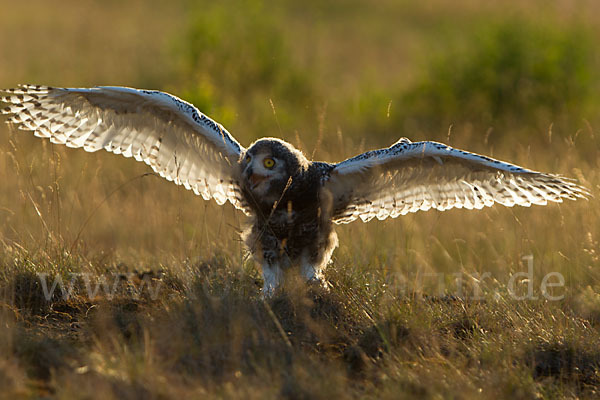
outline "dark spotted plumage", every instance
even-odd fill
[[[260,139],[245,150],[224,127],[181,99],[163,92],[119,87],[101,87],[86,89],[72,89],[26,85],[3,91],[0,101],[8,104],[1,112],[10,116],[8,122],[53,142],[93,152],[102,149],[145,162],[159,175],[221,205],[227,201],[250,216],[250,224],[244,235],[245,241],[255,258],[262,266],[265,294],[269,295],[279,286],[286,272],[298,268],[306,279],[319,281],[338,241],[332,225],[357,220],[395,218],[410,212],[457,208],[478,209],[498,203],[506,206],[540,204],[589,196],[589,191],[568,178],[534,171],[435,142],[412,142],[403,138],[388,148],[370,151],[336,164],[310,161],[289,143],[273,138]]]
[[[286,270],[295,265],[303,266],[306,277],[310,279],[320,279],[323,265],[329,260],[328,256],[337,245],[337,239],[330,216],[330,210],[322,208],[321,189],[322,183],[334,166],[330,164],[308,161],[302,153],[289,144],[278,139],[266,139],[255,142],[242,156],[243,161],[247,156],[276,159],[285,164],[282,171],[269,180],[268,192],[258,193],[252,190],[248,177],[256,173],[254,164],[242,161],[243,177],[242,191],[253,211],[250,227],[244,234],[245,243],[265,269],[275,269],[274,275],[279,275],[274,285],[266,285],[265,290],[272,291]]]

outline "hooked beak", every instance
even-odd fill
[[[256,188],[257,186],[267,178],[267,176],[265,176],[257,174],[251,174],[248,178],[252,185],[251,188],[252,189]]]

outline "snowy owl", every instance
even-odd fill
[[[221,205],[228,201],[250,217],[251,223],[244,234],[245,243],[261,266],[264,280],[263,294],[269,297],[278,287],[289,269],[296,268],[306,280],[320,281],[338,241],[332,224],[348,223],[359,218],[366,222],[375,217],[380,220],[422,210],[436,209],[441,211],[453,208],[479,209],[498,203],[506,206],[539,204],[586,197],[590,193],[572,180],[556,175],[538,172],[431,141],[415,142],[402,138],[390,147],[367,152],[337,163],[311,161],[289,143],[276,138],[262,138],[245,148],[221,125],[203,114],[191,104],[165,92],[119,87],[70,88],[25,85],[3,91],[0,100],[7,104],[1,111],[10,116],[8,122],[52,142],[93,152],[101,149],[145,162],[159,175]]]

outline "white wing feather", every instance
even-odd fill
[[[436,209],[441,211],[453,208],[480,209],[498,203],[510,207],[515,205],[528,206],[532,204],[546,205],[548,201],[560,202],[564,199],[586,198],[590,192],[569,179],[556,175],[537,172],[487,157],[457,149],[437,142],[411,142],[407,139],[402,139],[391,147],[364,153],[335,165],[323,187],[331,195],[333,220],[337,223],[347,223],[360,218],[366,222],[375,217],[380,220],[422,210]]]
[[[193,191],[207,200],[213,198],[220,205],[229,200],[234,206],[248,212],[239,191],[237,162],[244,149],[229,133],[224,127],[203,114],[192,105],[168,93],[120,87],[72,88],[54,88],[43,86],[24,85],[14,89],[1,90],[5,95],[0,97],[0,101],[9,104],[1,112],[10,115],[8,122],[16,125],[21,129],[34,131],[35,136],[47,138],[52,142],[92,152],[102,149],[144,162],[161,176]]]

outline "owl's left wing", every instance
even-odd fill
[[[515,205],[528,206],[532,204],[546,205],[548,201],[560,202],[564,199],[584,198],[590,195],[588,190],[569,179],[556,175],[537,172],[480,155],[453,148],[444,144],[430,141],[412,143],[407,139],[402,139],[391,147],[365,153],[336,164],[322,186],[331,200],[332,218],[336,223],[348,223],[359,218],[366,222],[375,217],[380,220],[422,210],[436,209],[441,211],[453,208],[480,209],[497,203],[510,207]]]
[[[0,101],[9,104],[0,111],[10,116],[8,121],[21,129],[33,131],[36,137],[49,138],[51,142],[92,152],[102,149],[144,162],[162,177],[186,187],[207,200],[213,198],[219,205],[229,201],[236,207],[249,213],[239,189],[238,162],[241,153],[245,150],[222,125],[209,118],[192,105],[172,95],[158,91],[142,90],[124,87],[58,88],[44,86],[24,85],[14,89],[1,90]]]

